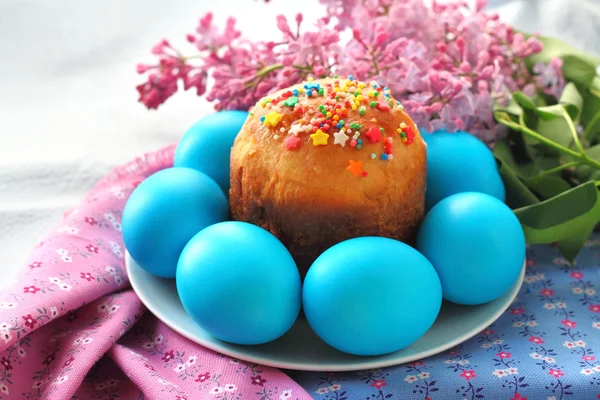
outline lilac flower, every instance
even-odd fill
[[[562,71],[563,60],[559,58],[553,58],[548,65],[540,63],[536,64],[533,69],[535,76],[535,82],[540,89],[545,93],[553,96],[559,98],[564,88],[565,83]]]
[[[248,41],[235,26],[235,19],[229,18],[222,30],[215,26],[210,13],[201,18],[194,32],[185,37],[201,53],[194,57],[185,57],[165,39],[152,48],[152,54],[158,59],[155,65],[138,65],[138,73],[146,75],[147,81],[137,86],[141,102],[153,110],[178,91],[180,82],[185,90],[195,89],[197,94],[214,103],[216,109],[247,109],[270,92],[296,84],[310,76],[318,78],[338,74],[368,81],[374,80],[383,86],[387,86],[419,126],[428,131],[443,128],[450,132],[465,129],[491,144],[500,133],[492,115],[493,101],[506,102],[511,91],[520,90],[532,94],[539,90],[558,97],[564,86],[560,60],[554,60],[548,65],[536,65],[532,77],[523,59],[542,50],[542,44],[534,37],[527,38],[499,20],[498,15],[483,12],[486,0],[476,0],[474,9],[469,9],[463,1],[433,3],[429,8],[423,0],[319,0],[326,12],[308,30],[304,29],[302,14],[297,14],[293,22],[282,15],[277,16],[274,26],[278,33],[271,41]],[[209,77],[214,82],[209,88]],[[341,40],[346,34],[350,40]]]

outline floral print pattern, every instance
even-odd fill
[[[578,257],[575,266],[570,267],[553,246],[529,246],[527,252],[528,259],[525,279],[517,298],[509,308],[495,323],[464,343],[448,351],[408,365],[391,367],[375,371],[364,371],[335,374],[335,380],[328,374],[312,372],[295,372],[290,375],[317,399],[338,399],[329,388],[332,384],[341,384],[348,399],[391,399],[442,400],[448,399],[541,400],[600,399],[600,359],[596,355],[600,348],[600,268],[600,234],[594,234]]]
[[[0,399],[49,399],[67,398],[96,399],[161,399],[184,400],[213,398],[226,400],[249,399],[273,400],[284,399],[304,400],[313,398],[282,372],[275,369],[244,363],[213,352],[187,340],[171,330],[147,312],[133,291],[128,287],[120,222],[126,199],[141,180],[160,169],[171,166],[174,147],[171,146],[116,169],[87,194],[78,207],[66,213],[63,221],[48,237],[38,244],[26,262],[17,283],[0,294]]]

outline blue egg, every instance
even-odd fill
[[[220,187],[208,176],[198,171],[187,168],[169,168],[158,172],[145,179],[133,192],[127,202],[123,213],[122,229],[125,245],[131,256],[143,269],[156,276],[164,278],[174,278],[178,259],[185,245],[197,232],[210,225],[228,219],[228,203]]]
[[[432,264],[440,277],[443,295],[446,300],[463,305],[478,305],[494,300],[506,292],[515,282],[522,268],[525,258],[525,237],[519,221],[511,209],[495,197],[478,192],[464,192],[447,197],[434,206],[426,216],[420,228],[417,240],[417,248]]]
[[[361,237],[344,241],[326,250],[311,266],[304,280],[303,293],[303,309],[310,326],[323,341],[340,351],[358,356],[376,356],[397,351],[412,344],[428,331],[433,324],[441,308],[442,297],[440,281],[434,269],[427,259],[413,248],[396,240],[379,237]]]
[[[428,210],[441,200],[455,193],[474,191],[488,194],[505,202],[505,189],[493,153],[481,140],[464,131],[449,133],[443,130],[422,136],[427,144],[426,210]]]
[[[176,281],[179,296],[186,311],[194,321],[215,338],[228,342],[243,345],[253,345],[267,343],[280,337],[290,329],[299,315],[301,304],[301,278],[293,258],[281,242],[269,232],[257,226],[245,222],[229,221],[210,226],[196,234],[184,248],[178,263]]]
[[[229,196],[230,180],[230,153],[235,139],[246,120],[248,116],[248,112],[238,111],[223,111],[204,117],[188,129],[178,144],[175,152],[174,161],[174,167],[187,167],[199,170],[214,179],[220,186],[227,197]]]

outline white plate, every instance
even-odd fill
[[[501,297],[484,305],[467,307],[444,302],[440,313],[434,324],[427,333],[411,346],[390,354],[374,357],[362,357],[349,355],[335,350],[322,341],[312,330],[304,318],[299,318],[295,324],[284,336],[273,342],[264,345],[250,346],[235,345],[215,339],[194,322],[186,313],[179,299],[174,281],[155,277],[140,268],[127,252],[126,264],[131,285],[144,304],[154,315],[168,326],[185,337],[201,345],[220,353],[245,361],[285,369],[317,371],[348,371],[379,368],[411,362],[439,353],[455,346],[469,339],[494,322],[510,305],[516,296],[521,286],[525,271],[525,264],[514,285]]]

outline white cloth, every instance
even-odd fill
[[[266,4],[261,0],[200,1],[196,0],[87,0],[1,0],[0,5],[0,288],[9,283],[33,246],[57,224],[64,210],[75,205],[85,192],[114,166],[124,162],[139,154],[177,141],[188,127],[205,114],[212,111],[212,106],[190,92],[176,95],[157,111],[147,111],[138,101],[134,86],[142,80],[135,72],[135,63],[152,60],[149,54],[150,47],[163,36],[176,44],[186,48],[184,35],[195,27],[198,17],[211,9],[219,21],[230,15],[238,16],[241,31],[254,38],[268,38],[275,30],[275,15],[283,12],[293,18],[296,11],[303,11],[307,24],[322,12],[316,0],[306,0],[301,3],[278,0]],[[501,16],[521,29],[565,38],[589,51],[600,51],[600,7],[596,0],[531,0],[509,2],[501,8]]]

